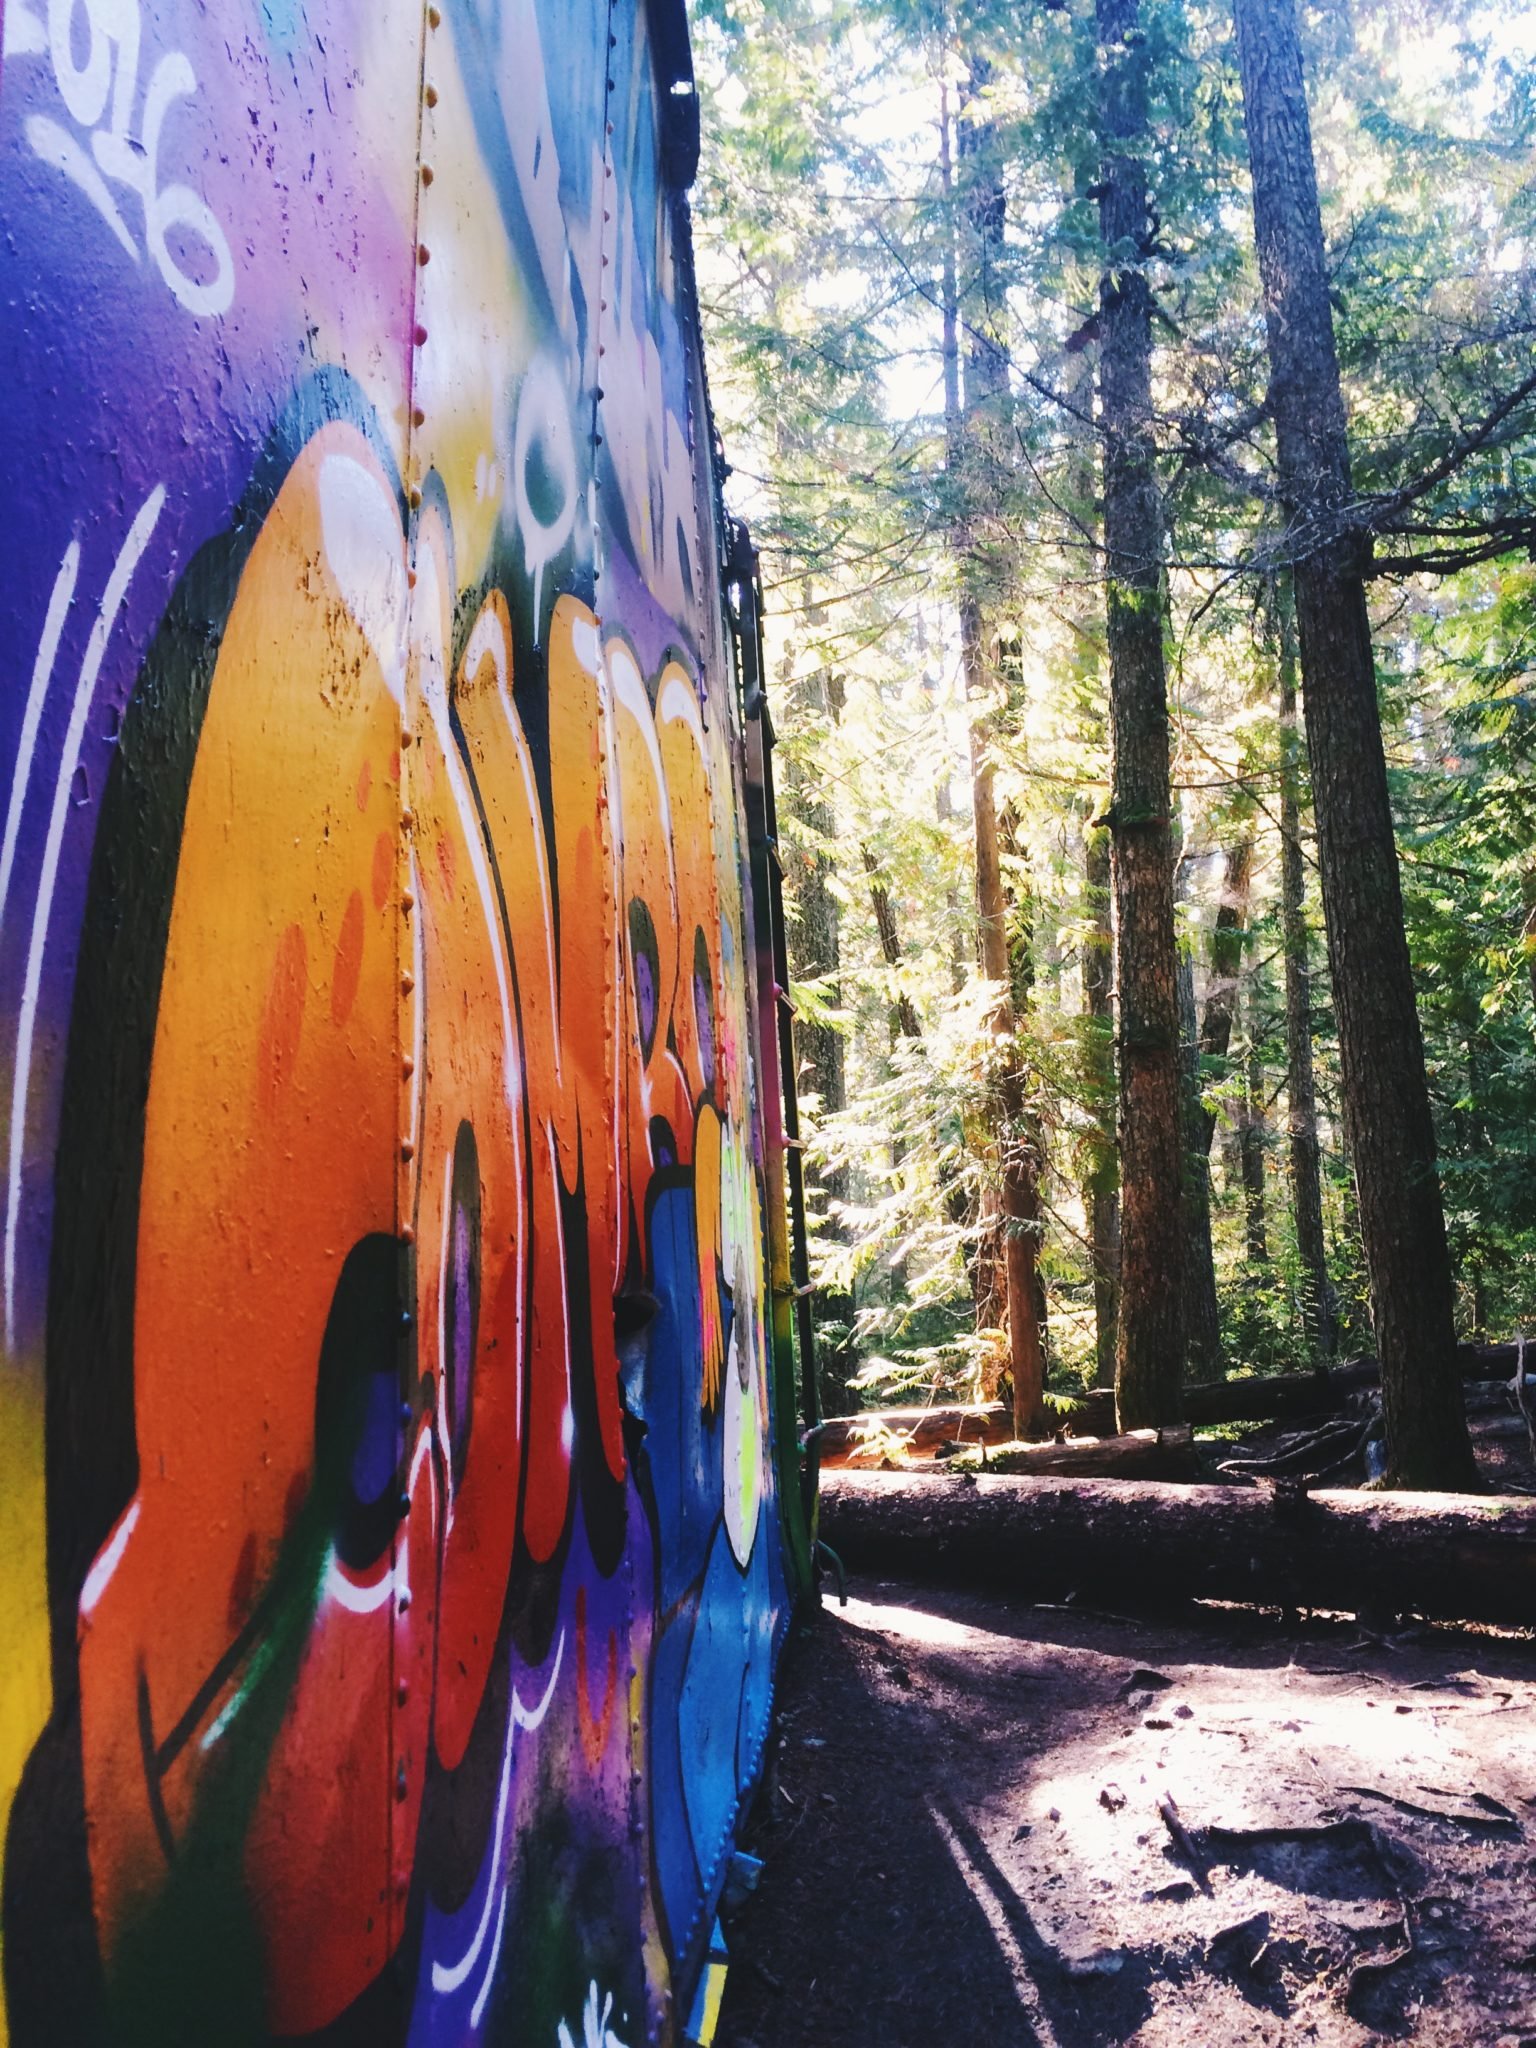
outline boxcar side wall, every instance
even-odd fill
[[[781,1183],[771,908],[762,902],[761,733],[743,696],[685,226],[696,126],[681,0],[0,0],[0,363],[5,364],[7,560],[0,586],[0,1802],[0,2044],[474,2043],[610,2048],[685,2038],[736,1821],[765,1743],[774,1656],[806,1554],[800,1489],[774,1455],[795,1445],[790,1359],[773,1326]]]

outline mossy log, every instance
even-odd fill
[[[1071,1594],[1111,1605],[1184,1596],[1386,1615],[1402,1613],[1520,1625],[1536,1624],[1536,1502],[1454,1495],[1235,1488],[1140,1481],[844,1471],[827,1475],[821,1490],[821,1533],[850,1569],[906,1578],[929,1575],[1049,1601]]]

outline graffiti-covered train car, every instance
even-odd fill
[[[227,2048],[267,2041],[628,2048],[707,2032],[715,1904],[767,1731],[774,1652],[806,1572],[784,1194],[783,976],[750,550],[721,512],[686,226],[698,115],[679,0],[0,0],[0,351],[7,544],[0,586],[0,1815],[0,2040],[21,2048]]]

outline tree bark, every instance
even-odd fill
[[[1120,1023],[1121,1287],[1116,1366],[1117,1409],[1122,1430],[1169,1421],[1179,1415],[1184,1347],[1181,1291],[1180,1202],[1183,1181],[1166,674],[1164,657],[1163,512],[1155,471],[1151,382],[1151,294],[1142,264],[1150,232],[1144,163],[1149,147],[1144,44],[1137,0],[1096,0],[1097,30],[1102,53],[1100,222],[1104,269],[1100,290],[1100,379],[1112,754],[1112,828]]]
[[[1269,1488],[1170,1485],[1147,1482],[845,1471],[828,1476],[821,1487],[821,1533],[850,1567],[898,1577],[925,1576],[1006,1588],[1031,1600],[1058,1599],[1069,1593],[1114,1604],[1196,1597],[1371,1612],[1402,1613],[1520,1625],[1536,1611],[1536,1504],[1456,1496],[1335,1491],[1293,1496]]]
[[[876,856],[866,843],[860,847],[861,858],[869,883],[871,900],[882,956],[891,975],[892,999],[891,1007],[893,1035],[916,1041],[921,1035],[921,1028],[914,1005],[899,983],[898,972],[902,963],[903,953],[893,905]]]
[[[1351,483],[1346,429],[1294,0],[1234,0],[1253,185],[1255,226],[1266,311],[1281,492],[1288,513],[1313,793],[1348,1136],[1356,1177],[1377,1344],[1382,1360],[1389,1484],[1407,1487],[1473,1488],[1478,1482],[1454,1369],[1453,1285],[1436,1168],[1434,1135],[1404,922],[1364,584],[1368,545],[1350,519]]]
[[[1009,940],[1010,906],[1003,876],[992,739],[1000,680],[988,653],[986,614],[999,574],[981,528],[980,508],[996,501],[1006,469],[998,454],[1010,406],[1005,296],[1000,270],[1006,207],[994,123],[967,123],[959,142],[967,174],[960,210],[970,264],[962,290],[951,241],[946,252],[944,322],[947,470],[957,500],[952,542],[961,577],[960,617],[962,670],[970,712],[979,945],[983,975],[999,989],[990,1020],[994,1057],[994,1099],[999,1168],[996,1207],[1015,1427],[1020,1438],[1043,1429],[1044,1351],[1037,1302],[1040,1213],[1035,1146],[1027,1126],[1024,1078],[1019,1059]],[[941,112],[941,182],[947,200],[954,192],[947,101]],[[973,55],[970,68],[970,96],[978,99],[990,81],[986,60]],[[958,330],[963,305],[968,342],[961,387]]]
[[[792,971],[797,985],[812,982],[836,992],[840,965],[840,911],[831,883],[833,862],[826,849],[836,844],[836,818],[824,794],[814,788],[792,759],[786,765],[783,795],[784,809],[802,820],[812,843],[803,851],[791,852],[785,860],[785,887],[797,909],[787,931]],[[847,1406],[858,1361],[851,1340],[855,1304],[849,1292],[821,1288],[812,1302],[819,1335],[817,1356],[823,1412],[837,1412]],[[795,1039],[806,1089],[818,1098],[818,1118],[840,1112],[846,1105],[845,1052],[843,1035],[830,1025],[811,1021],[797,1024]],[[823,1232],[836,1241],[845,1234],[836,1210],[848,1199],[847,1173],[841,1168],[820,1169],[807,1162],[807,1180],[818,1187],[823,1198]],[[843,708],[841,679],[822,674],[810,685],[821,697],[816,708],[835,725]]]
[[[1108,1388],[1114,1385],[1119,1281],[1119,1164],[1114,1125],[1115,1084],[1112,1003],[1113,958],[1111,840],[1105,828],[1089,825],[1085,850],[1085,906],[1090,922],[1083,944],[1082,975],[1085,1013],[1084,1080],[1092,1123],[1084,1146],[1084,1188],[1087,1202],[1095,1313],[1095,1385]]]
[[[1095,1386],[1114,1386],[1119,1277],[1119,1157],[1117,1148],[1113,997],[1114,961],[1112,841],[1107,825],[1089,815],[1083,820],[1085,927],[1080,956],[1083,1004],[1081,1090],[1088,1123],[1077,1148],[1077,1164],[1087,1214],[1095,1322]],[[1079,595],[1070,617],[1069,670],[1072,714],[1082,750],[1096,780],[1105,777],[1108,765],[1102,588],[1094,566],[1101,541],[1098,437],[1093,422],[1097,367],[1093,352],[1084,349],[1069,387],[1073,411],[1066,424],[1067,450],[1065,502],[1078,542],[1064,553],[1063,574]]]
[[[915,1041],[921,1037],[921,1027],[915,1007],[899,983],[903,951],[893,903],[876,855],[867,843],[859,848],[870,889],[870,895],[882,957],[890,976],[890,1035],[893,1049],[898,1039]],[[900,1130],[891,1130],[888,1141],[893,1170],[900,1170],[907,1146]],[[899,1255],[892,1260],[889,1279],[894,1293],[899,1293],[907,1287],[906,1260]]]
[[[1001,1155],[998,1213],[1015,1428],[1020,1438],[1038,1434],[1044,1425],[1044,1356],[1037,1296],[1037,1257],[1040,1211],[1032,1136],[1027,1125],[1023,1076],[1018,1057],[1016,1016],[1010,986],[1007,900],[1002,878],[994,776],[982,727],[972,725],[978,910],[983,976],[998,988],[990,1022],[994,1056],[995,1138]],[[969,598],[962,601],[962,651],[969,687],[985,690],[978,606]]]
[[[1351,1396],[1380,1386],[1381,1367],[1375,1358],[1363,1358],[1308,1374],[1295,1373],[1240,1379],[1185,1390],[1186,1418],[1197,1427],[1239,1421],[1299,1419],[1325,1414]],[[1515,1371],[1516,1345],[1459,1345],[1456,1356],[1458,1381],[1497,1381],[1510,1379]],[[1099,1410],[1090,1394],[1073,1415],[1076,1426],[1095,1429],[1104,1427],[1108,1412]]]
[[[1252,1027],[1250,1015],[1246,1086],[1239,1133],[1241,1174],[1244,1196],[1246,1252],[1250,1269],[1269,1264],[1266,1218],[1264,1157],[1265,1135],[1263,1073],[1259,1048]]]
[[[1244,949],[1251,896],[1254,837],[1252,821],[1248,819],[1225,855],[1220,899],[1213,924],[1209,957],[1209,984],[1201,1022],[1199,1048],[1202,1061],[1221,1064],[1228,1059],[1242,978]],[[1202,1106],[1202,1151],[1208,1158],[1216,1122],[1215,1111]]]
[[[1302,761],[1297,722],[1294,620],[1288,579],[1280,579],[1272,593],[1278,644],[1281,758],[1281,889],[1287,1064],[1287,1129],[1290,1179],[1298,1254],[1302,1269],[1302,1315],[1308,1350],[1319,1361],[1333,1357],[1338,1342],[1335,1298],[1327,1266],[1321,1194],[1320,1156],[1312,1035],[1312,995],[1301,818]]]
[[[1185,1267],[1186,1357],[1194,1377],[1218,1378],[1225,1368],[1212,1240],[1210,1159],[1217,1114],[1202,1101],[1205,1066],[1220,1067],[1228,1058],[1241,979],[1252,874],[1253,828],[1248,820],[1224,857],[1221,893],[1211,933],[1208,991],[1197,1027],[1192,960],[1181,950],[1179,977],[1181,1040],[1185,1085],[1187,1153],[1183,1240]]]
[[[947,1442],[970,1448],[1012,1441],[1012,1411],[999,1402],[869,1410],[824,1420],[817,1442],[821,1468],[847,1463],[852,1457],[872,1455],[865,1447],[884,1437],[896,1438],[912,1456],[930,1456]]]
[[[1215,1119],[1201,1102],[1201,1034],[1198,1022],[1191,951],[1187,945],[1180,946],[1178,969],[1181,1074],[1184,1100],[1185,1174],[1181,1219],[1186,1359],[1193,1381],[1220,1378],[1224,1368],[1212,1233],[1209,1149]]]

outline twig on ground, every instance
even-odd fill
[[[1171,1794],[1164,1794],[1157,1802],[1159,1814],[1175,1846],[1192,1871],[1202,1892],[1209,1896],[1211,1892],[1207,1867],[1180,1817],[1177,1805]]]
[[[1339,1791],[1347,1795],[1382,1802],[1403,1813],[1417,1817],[1443,1821],[1471,1829],[1494,1829],[1519,1831],[1519,1823],[1512,1811],[1486,1794],[1474,1793],[1467,1796],[1478,1811],[1470,1811],[1460,1806],[1433,1805],[1389,1793],[1381,1789],[1362,1785],[1340,1785]],[[1445,1798],[1460,1798],[1458,1794],[1445,1794]],[[1435,1788],[1423,1787],[1425,1791],[1433,1793]]]
[[[1217,1467],[1222,1473],[1243,1476],[1290,1476],[1300,1480],[1311,1480],[1331,1474],[1358,1454],[1372,1426],[1372,1417],[1361,1420],[1331,1422],[1288,1443],[1284,1449],[1268,1458],[1237,1458],[1224,1461]]]
[[[749,1954],[746,1959],[749,1966],[771,1992],[777,1995],[782,1994],[784,1987],[782,1981],[755,1956]]]

